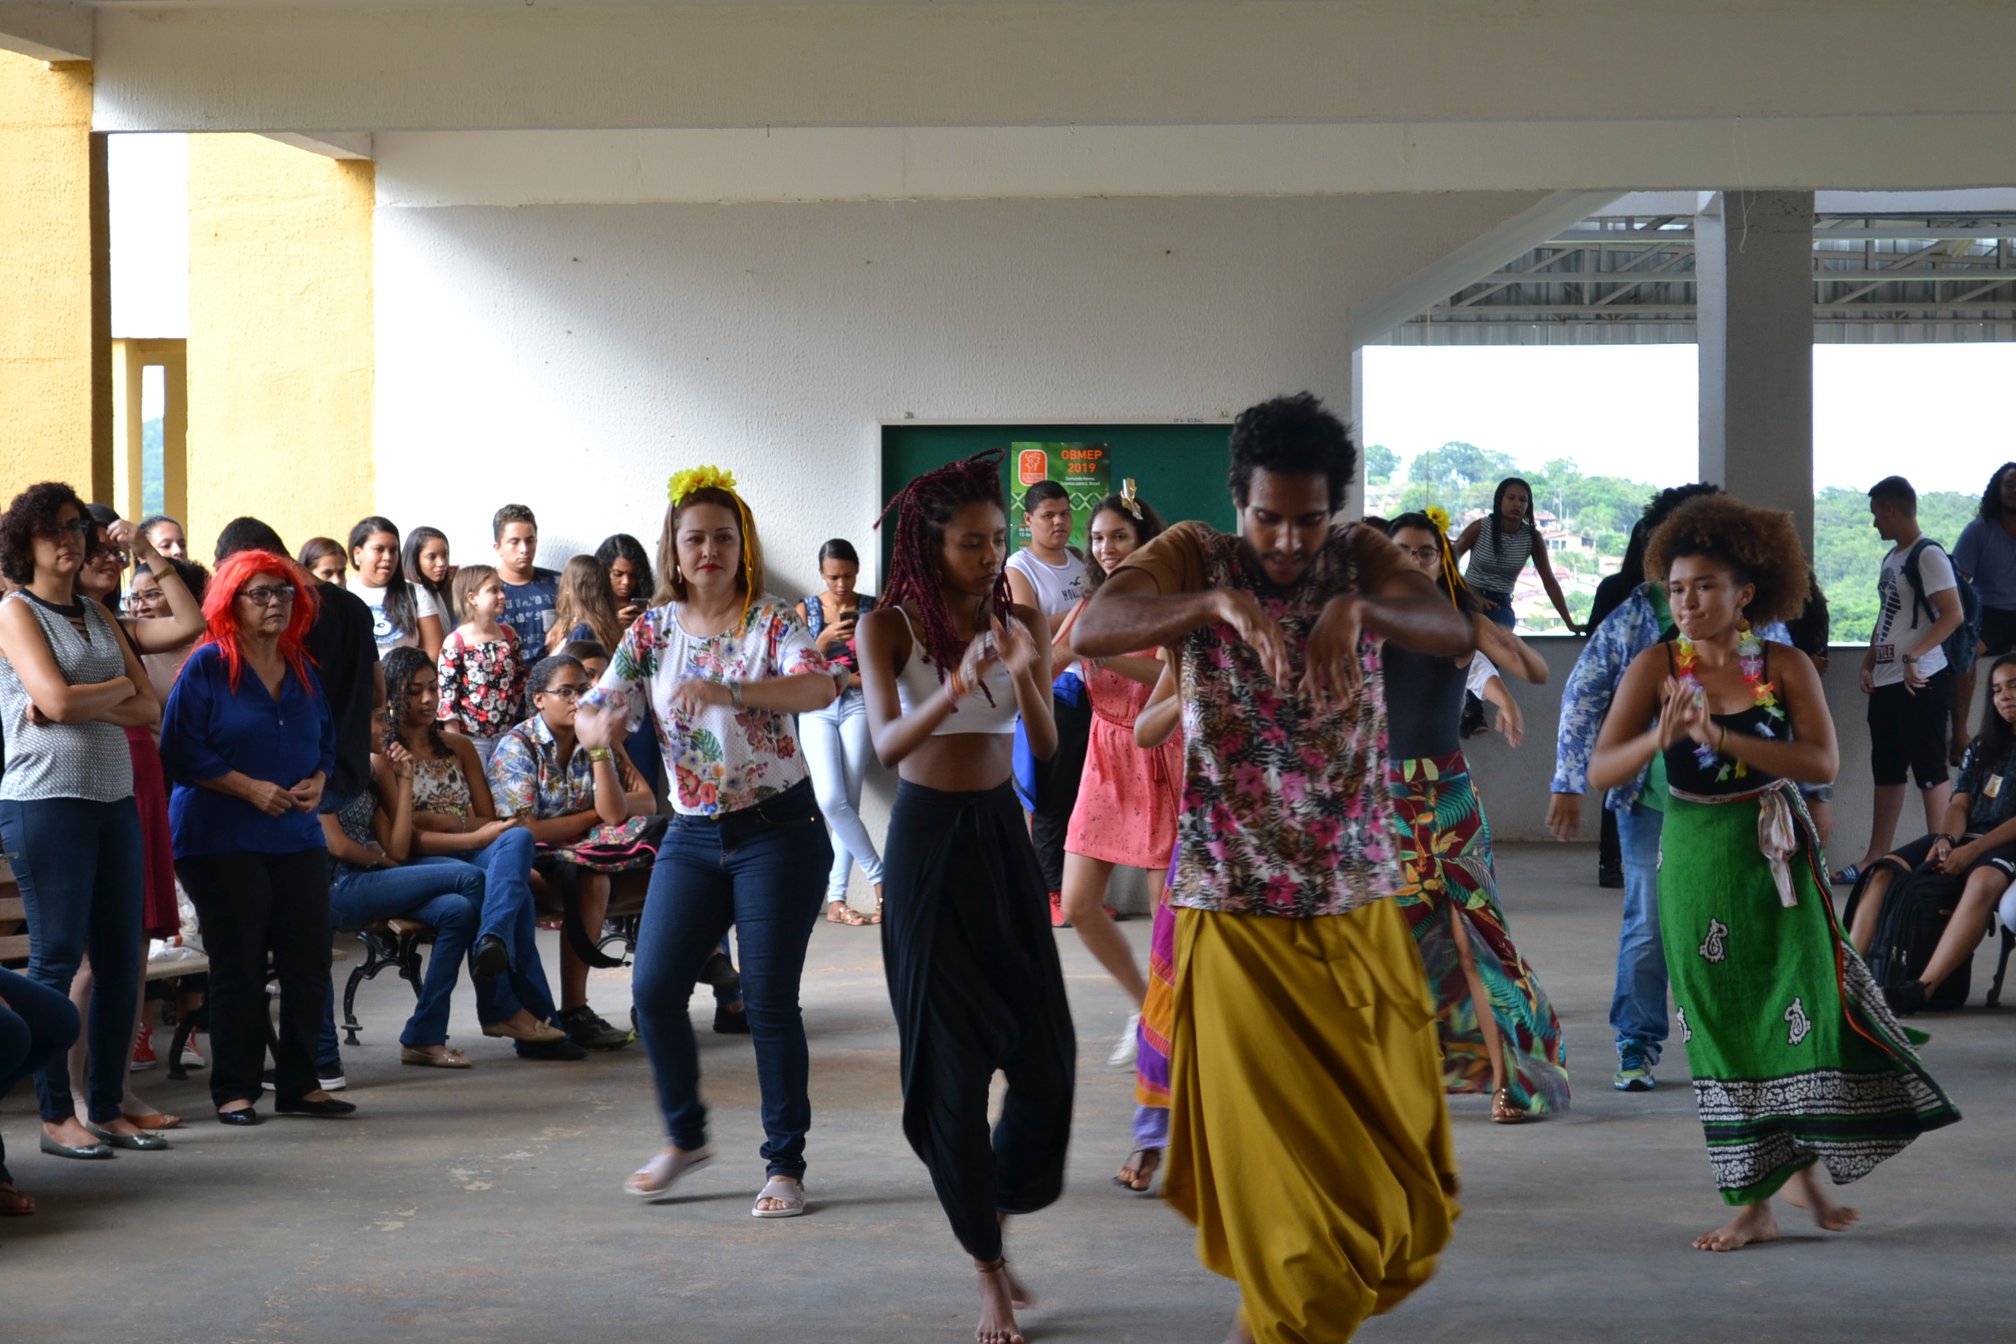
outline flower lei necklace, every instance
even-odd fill
[[[1751,691],[1754,706],[1764,710],[1769,718],[1782,722],[1786,716],[1772,684],[1764,678],[1765,651],[1763,643],[1746,620],[1739,627],[1738,660],[1743,680]],[[1684,633],[1675,642],[1675,663],[1679,682],[1705,697],[1706,692],[1695,673],[1697,658],[1694,644]],[[1743,761],[1724,761],[1713,747],[1697,744],[1695,748],[1696,759],[1704,771],[1721,764],[1715,779],[1722,781],[1747,777],[1748,767]],[[1759,724],[1758,735],[1768,738],[1776,737],[1768,724]]]

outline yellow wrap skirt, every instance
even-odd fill
[[[1204,1266],[1239,1283],[1245,1324],[1261,1344],[1339,1344],[1370,1316],[1390,1309],[1430,1278],[1458,1213],[1456,1166],[1434,1018],[1412,936],[1393,901],[1381,900],[1346,914],[1301,920],[1178,909],[1170,1140],[1165,1197],[1198,1228],[1198,1255]]]

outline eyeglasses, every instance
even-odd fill
[[[572,700],[578,698],[587,689],[584,685],[576,684],[567,685],[550,685],[536,694],[547,694],[559,696],[564,699]]]
[[[87,517],[78,517],[56,525],[43,534],[55,538],[61,538],[63,534],[68,533],[80,538],[87,536],[91,533],[94,527],[93,521]]]
[[[240,589],[239,596],[262,608],[274,605],[286,606],[291,605],[295,597],[295,589],[291,586],[259,586]]]

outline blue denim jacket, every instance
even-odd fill
[[[1593,632],[1565,682],[1558,728],[1556,764],[1550,787],[1552,793],[1580,795],[1587,792],[1589,764],[1603,721],[1633,659],[1658,643],[1669,618],[1657,583],[1644,582]],[[1644,788],[1650,763],[1629,784],[1608,790],[1604,805],[1612,811],[1628,811],[1638,800]],[[1760,628],[1760,638],[1789,643],[1789,634],[1780,622]]]

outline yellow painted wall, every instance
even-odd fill
[[[269,521],[293,550],[313,534],[344,537],[352,524],[373,510],[374,474],[372,443],[373,348],[372,229],[375,189],[372,163],[329,159],[249,134],[191,135],[189,149],[188,510],[186,525],[197,556],[206,560],[218,528],[241,513]]]
[[[66,479],[88,496],[93,492],[94,441],[102,408],[105,485],[109,486],[109,360],[94,359],[94,347],[110,333],[95,331],[91,118],[92,80],[89,64],[55,65],[0,51],[0,507],[22,486],[43,479]],[[109,288],[103,296],[109,328]]]

